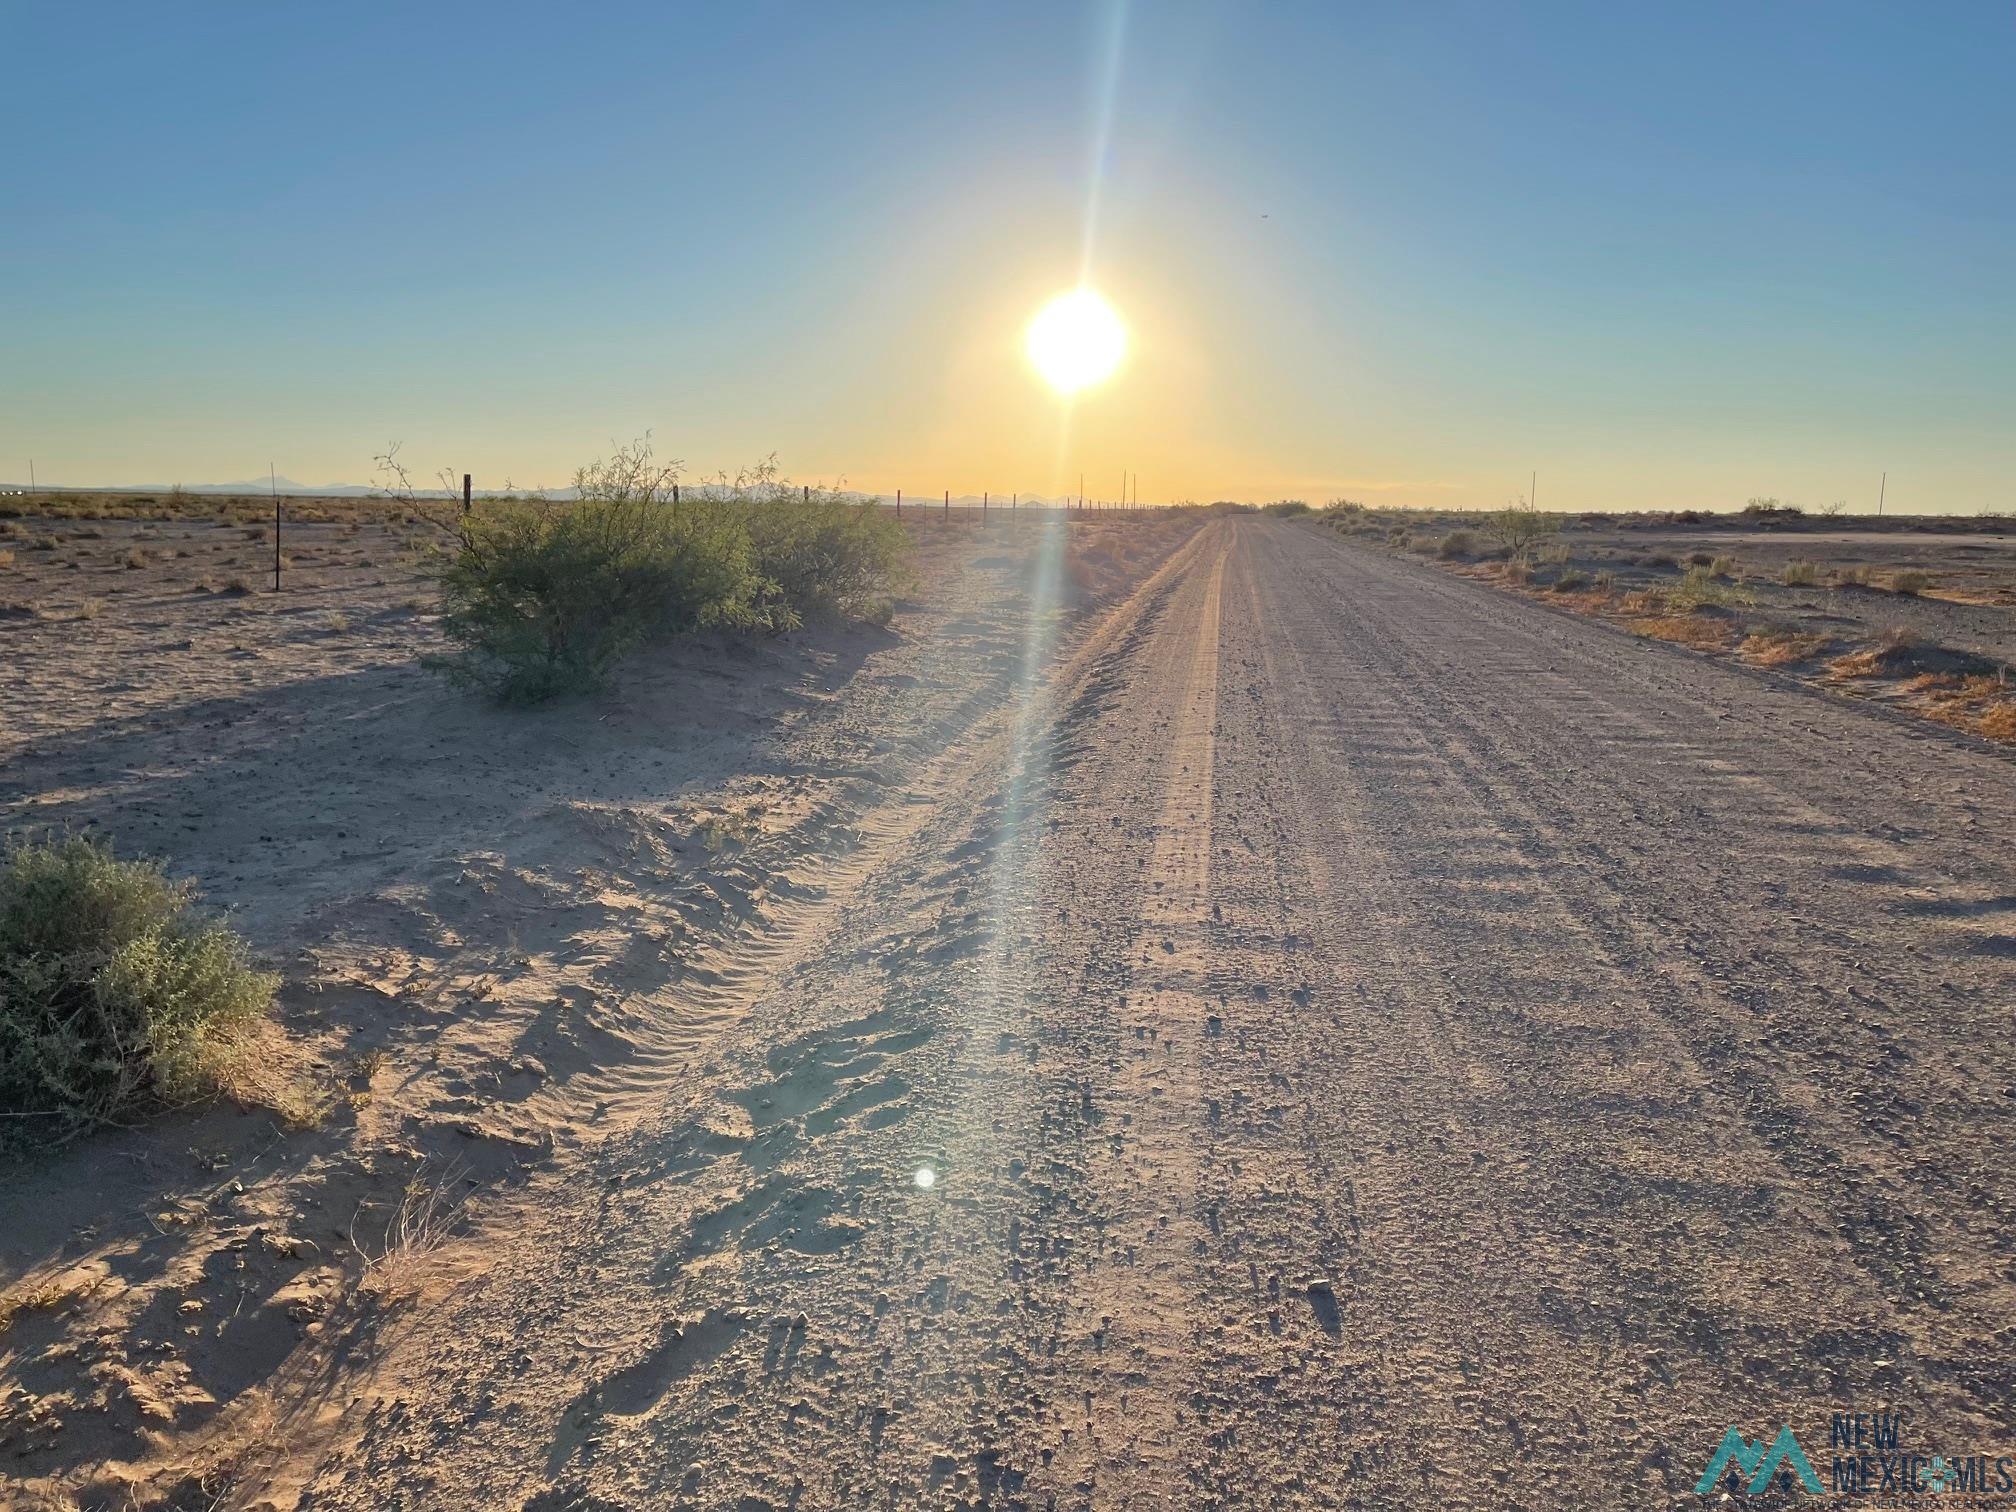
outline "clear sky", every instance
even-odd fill
[[[880,490],[1087,492],[1112,497],[1131,468],[1146,500],[1299,497],[1498,506],[1538,471],[1542,507],[1734,507],[1754,493],[1868,509],[1886,467],[1893,510],[2016,508],[2016,5],[1273,3],[998,4],[10,4],[0,15],[0,477],[75,483],[237,481],[277,466],[302,483],[369,481],[371,455],[396,438],[416,465],[545,484],[644,428],[700,473],[776,452],[790,475]],[[1021,331],[1037,306],[1084,275],[1121,311],[1132,341],[1122,372],[1066,409],[1023,360]]]

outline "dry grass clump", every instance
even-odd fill
[[[1475,555],[1477,548],[1475,534],[1466,530],[1455,530],[1443,536],[1437,546],[1438,555],[1445,559],[1463,558]]]
[[[375,1239],[359,1236],[359,1224],[371,1224],[362,1208],[353,1218],[349,1239],[363,1264],[371,1289],[391,1299],[406,1296],[423,1289],[431,1267],[430,1260],[455,1234],[462,1220],[468,1185],[459,1161],[438,1172],[422,1166],[408,1179],[397,1205],[387,1215]]]
[[[1738,648],[1741,655],[1753,664],[1770,667],[1786,666],[1810,660],[1826,647],[1828,640],[1824,635],[1804,634],[1782,625],[1763,625],[1752,630]]]
[[[1834,574],[1834,582],[1836,586],[1866,587],[1871,583],[1872,571],[1867,565],[1836,568]]]
[[[278,978],[251,969],[244,941],[226,928],[194,917],[192,888],[169,881],[156,861],[118,860],[107,846],[84,837],[11,844],[0,861],[0,1105],[9,1116],[0,1136],[18,1144],[58,1141],[96,1123],[116,1121],[138,1107],[194,1101],[215,1092],[228,1081],[238,1035],[269,1009]]]
[[[1873,644],[1835,659],[1829,665],[1830,674],[1840,678],[1849,678],[1900,675],[1911,670],[1913,653],[1920,647],[1919,637],[1906,626],[1892,626],[1883,632]]]
[[[1912,679],[1905,688],[1925,714],[1940,722],[1998,740],[2016,740],[2016,689],[2009,681],[2006,668],[1993,673],[1955,674],[1926,673]]]
[[[1551,586],[1553,592],[1560,593],[1572,593],[1583,589],[1591,583],[1589,574],[1579,569],[1568,568],[1559,573]]]
[[[1712,565],[1691,567],[1669,592],[1671,603],[1689,609],[1736,606],[1751,603],[1753,596],[1744,590],[1719,580]]]
[[[1786,564],[1781,575],[1781,581],[1787,587],[1815,586],[1819,579],[1819,568],[1817,563],[1807,559],[1793,559]]]
[[[1894,573],[1890,579],[1890,589],[1900,595],[1914,596],[1920,594],[1931,585],[1932,580],[1929,574],[1916,570],[1905,570]]]
[[[1634,619],[1627,622],[1634,633],[1703,650],[1721,649],[1726,647],[1733,634],[1733,626],[1727,620],[1689,615],[1665,615]]]

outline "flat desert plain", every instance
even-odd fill
[[[1804,666],[1695,647],[1553,601],[1560,569],[1638,573],[1679,590],[1693,544],[1584,540],[1528,578],[1313,521],[1199,511],[1178,516],[915,520],[921,583],[888,626],[682,643],[639,659],[608,693],[531,712],[490,707],[434,677],[423,527],[389,517],[306,525],[278,594],[248,523],[28,521],[4,588],[0,811],[7,826],[89,826],[196,879],[284,979],[264,1083],[240,1102],[99,1134],[0,1177],[0,1477],[20,1507],[505,1508],[1667,1507],[1686,1504],[1724,1433],[1794,1429],[1824,1476],[1835,1413],[1901,1411],[1910,1449],[2016,1454],[2016,764],[1990,735],[1843,692],[1823,672],[1904,613],[1932,615],[1915,645],[2008,655],[2007,575],[1952,603],[1978,630],[1881,585],[1789,587],[1766,565],[1709,579],[1772,578],[1814,625],[1862,593],[1886,598]],[[1754,614],[1708,597],[1637,618]],[[1700,549],[1762,563],[1778,543],[1719,539]]]

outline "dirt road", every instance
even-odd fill
[[[1032,632],[1014,712],[952,757],[967,775],[917,799],[887,850],[754,969],[749,1014],[666,1088],[664,1113],[548,1173],[463,1249],[482,1266],[329,1390],[304,1389],[270,1441],[304,1446],[273,1484],[312,1508],[1515,1507],[1683,1506],[1727,1427],[1757,1439],[1790,1424],[1825,1481],[1833,1413],[1901,1410],[1906,1451],[2016,1455],[2016,1044],[2016,766],[1957,741],[1537,608],[1289,522],[1242,517],[1204,528],[1060,666]]]

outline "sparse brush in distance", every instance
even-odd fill
[[[0,1137],[16,1145],[51,1143],[149,1106],[190,1102],[219,1090],[230,1078],[235,1036],[270,1007],[278,978],[252,969],[244,942],[227,928],[194,915],[192,888],[169,880],[155,861],[117,859],[106,844],[74,836],[59,841],[10,843],[0,857],[0,1104],[9,1114]]]
[[[1279,517],[1286,517],[1310,513],[1312,508],[1305,500],[1280,500],[1263,506],[1263,513]]]
[[[1522,500],[1503,509],[1485,515],[1480,523],[1484,533],[1504,547],[1515,558],[1525,558],[1542,541],[1558,533],[1561,525],[1558,518],[1540,513]]]
[[[1472,532],[1465,530],[1455,530],[1443,536],[1438,544],[1438,554],[1445,559],[1463,558],[1474,555],[1476,551],[1476,539]]]
[[[1751,595],[1739,588],[1718,581],[1712,567],[1695,566],[1688,569],[1679,583],[1670,590],[1669,599],[1673,605],[1691,610],[1707,607],[1722,607],[1751,603]]]

